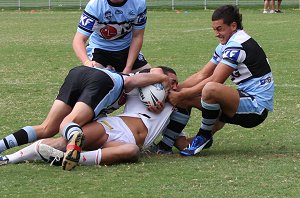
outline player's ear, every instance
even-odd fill
[[[237,29],[237,23],[236,22],[232,22],[230,25],[230,26],[232,30],[232,31],[236,31]]]

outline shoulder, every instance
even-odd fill
[[[235,46],[233,45],[241,46],[241,44],[245,42],[251,38],[251,36],[247,34],[244,30],[238,30],[230,39],[228,42],[228,44],[225,44],[231,46],[231,45]]]

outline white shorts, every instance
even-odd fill
[[[101,124],[105,129],[106,134],[110,135],[109,136],[107,142],[111,142],[114,141],[126,143],[136,144],[135,138],[134,137],[131,131],[121,118],[119,117],[113,116],[115,117],[104,117],[97,119],[97,122]]]

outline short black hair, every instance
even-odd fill
[[[158,66],[155,68],[161,68],[162,69],[164,74],[167,75],[168,73],[172,73],[176,75],[177,75],[175,71],[176,70],[174,70],[171,68],[167,66]],[[149,68],[145,69],[142,70],[138,72],[140,73],[149,73],[151,69]]]
[[[167,66],[157,66],[157,68],[161,68],[163,70],[164,74],[168,75],[166,74],[171,73],[172,73],[176,75],[177,75],[175,71],[176,70],[174,70],[171,68]]]
[[[242,20],[242,14],[239,13],[239,9],[237,6],[231,5],[223,5],[215,10],[212,16],[212,21],[214,21],[218,20],[223,19],[224,23],[228,25],[229,25],[234,22],[238,23],[237,24],[237,28],[241,30],[243,29]]]

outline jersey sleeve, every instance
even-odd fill
[[[220,62],[221,62],[235,69],[237,68],[238,64],[243,62],[245,60],[246,56],[246,54],[241,44],[240,44],[236,42],[232,42],[228,44],[227,44],[224,51],[222,55],[222,58]]]
[[[216,48],[214,52],[213,56],[210,61],[211,62],[217,65],[221,60],[221,54],[222,48],[221,50],[222,46],[219,44]]]
[[[147,14],[146,3],[144,3],[141,7],[138,14],[136,18],[133,22],[132,25],[133,23],[133,29],[145,29],[147,20]]]
[[[83,35],[90,36],[93,32],[97,25],[98,20],[96,16],[98,15],[97,11],[92,8],[98,7],[98,6],[94,4],[98,2],[96,1],[91,0],[86,6],[85,9],[82,14],[77,28],[77,32],[79,32],[83,34]]]

